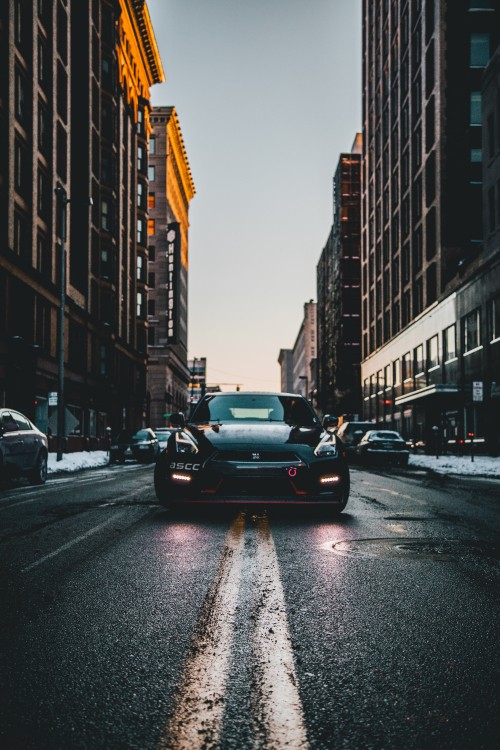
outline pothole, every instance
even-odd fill
[[[429,559],[450,559],[478,557],[500,559],[500,545],[496,543],[471,540],[424,538],[384,539],[371,539],[349,540],[334,543],[328,542],[322,547],[340,555],[346,556],[372,558]]]

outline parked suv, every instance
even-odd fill
[[[342,423],[336,432],[337,436],[341,439],[345,447],[347,453],[352,456],[356,454],[356,447],[366,432],[375,428],[376,424],[373,422],[362,422],[348,421]]]
[[[0,477],[11,475],[26,475],[32,484],[44,484],[47,478],[48,439],[25,415],[12,409],[6,408],[0,408]]]

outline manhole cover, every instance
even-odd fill
[[[366,539],[342,541],[334,543],[330,542],[322,546],[340,555],[346,556],[380,558],[434,559],[468,558],[472,556],[500,558],[500,548],[499,544],[469,540],[456,540],[425,538],[408,538],[404,539]]]

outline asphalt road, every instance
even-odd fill
[[[500,481],[430,478],[400,470],[352,471],[352,495],[345,512],[336,518],[284,509],[267,514],[231,510],[171,516],[155,503],[151,468],[129,464],[52,479],[41,489],[20,482],[0,487],[1,658],[0,745],[7,749],[157,750],[189,748],[264,749],[467,748],[497,748],[500,735],[499,646]]]

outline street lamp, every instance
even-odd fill
[[[60,290],[60,304],[58,314],[57,345],[58,377],[58,390],[57,439],[57,461],[62,460],[63,452],[63,443],[65,431],[65,410],[64,387],[64,354],[65,350],[64,341],[64,319],[66,288],[66,252],[65,248],[66,232],[66,223],[67,205],[69,201],[65,188],[59,183],[55,189],[55,194],[60,200],[61,209],[60,218],[60,227],[61,247],[59,272]]]

